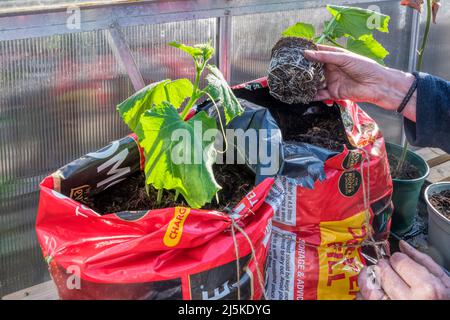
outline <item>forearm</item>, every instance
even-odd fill
[[[377,88],[377,98],[375,104],[387,110],[396,111],[407,94],[415,78],[412,74],[389,68],[383,68],[382,74],[383,72],[382,80]],[[417,91],[415,91],[402,113],[405,118],[415,122],[416,120]]]

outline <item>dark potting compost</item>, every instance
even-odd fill
[[[434,208],[447,218],[450,219],[450,190],[446,190],[432,194],[429,198],[430,203],[432,204]]]
[[[148,195],[145,188],[145,176],[143,172],[137,172],[122,182],[111,187],[100,193],[88,198],[84,203],[97,212],[103,214],[125,211],[143,211],[153,209],[188,205],[181,194],[175,201],[174,192],[165,191],[160,205],[156,205],[157,191],[151,186]],[[226,212],[232,209],[254,187],[255,176],[245,165],[221,165],[215,164],[213,168],[216,180],[223,188],[218,192],[219,202],[218,204],[215,199],[210,203],[206,205],[201,209],[222,211]]]
[[[321,82],[324,81],[323,64],[309,61],[303,56],[304,50],[317,50],[317,46],[311,41],[303,38],[295,37],[283,37],[275,45],[272,50],[268,73],[268,85],[270,89],[270,93],[279,100],[289,104],[302,103],[306,104],[312,101],[316,94]]]
[[[389,154],[388,157],[390,167],[391,175],[393,179],[405,179],[407,180],[416,179],[422,176],[419,169],[415,166],[411,164],[405,158],[402,168],[398,173],[396,169],[398,165],[399,159],[396,155],[392,154]]]
[[[347,137],[340,113],[339,108],[335,105],[329,106],[321,102],[314,102],[307,104],[298,103],[296,104],[288,104],[275,99],[269,92],[268,88],[263,88],[252,91],[241,89],[235,91],[236,96],[240,98],[245,99],[258,105],[268,108],[270,112],[280,127],[284,142],[302,142],[314,145],[338,152],[342,152],[344,143],[350,149],[354,148],[350,143]]]

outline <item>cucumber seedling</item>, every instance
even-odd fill
[[[318,35],[313,25],[300,22],[284,30],[280,39],[273,48],[268,73],[268,83],[271,94],[280,101],[290,104],[297,103],[307,104],[313,100],[324,78],[323,64],[308,61],[303,55],[304,50],[317,50],[316,44],[326,44],[347,49],[351,51],[365,56],[383,64],[385,58],[389,53],[373,36],[374,31],[387,32],[390,17],[375,11],[360,8],[328,5],[327,9],[332,16],[331,20],[325,22],[322,33]]]
[[[140,144],[144,151],[145,161],[145,175],[147,191],[149,184],[158,190],[157,204],[161,203],[163,189],[175,191],[174,198],[181,194],[189,205],[194,208],[199,208],[211,201],[221,188],[215,179],[212,167],[216,159],[216,151],[214,147],[214,138],[206,142],[202,133],[198,135],[197,128],[201,128],[203,133],[210,129],[217,129],[217,121],[204,111],[199,111],[189,118],[190,112],[199,100],[204,97],[211,99],[217,107],[222,109],[227,123],[242,113],[243,109],[222,74],[216,66],[208,63],[214,53],[214,48],[209,44],[202,44],[190,46],[171,41],[170,45],[187,53],[193,58],[195,69],[195,79],[193,84],[189,79],[165,80],[151,84],[136,93],[121,103],[117,108],[123,120],[137,136]],[[207,84],[204,88],[200,88],[200,80],[202,75],[207,72],[206,79]]]

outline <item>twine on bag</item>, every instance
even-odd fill
[[[331,247],[338,248],[360,248],[364,246],[370,246],[374,248],[375,253],[377,256],[377,260],[371,258],[371,260],[365,254],[366,259],[376,263],[384,257],[384,251],[382,248],[387,244],[387,240],[375,241],[373,234],[373,229],[370,224],[370,156],[368,151],[362,148],[357,148],[365,154],[365,156],[360,165],[362,181],[364,209],[365,215],[365,222],[364,222],[369,234],[361,243],[355,244],[337,244]],[[252,259],[254,260],[257,273],[257,279],[262,291],[264,298],[268,300],[265,290],[265,284],[261,273],[253,244],[246,232],[238,225],[235,219],[231,216],[231,234],[233,239],[236,258],[237,292],[238,300],[241,300],[240,279],[240,271],[239,248],[236,236],[236,230],[240,232],[246,239],[251,249]],[[302,244],[308,247],[319,248],[319,245],[313,245],[305,242]],[[281,234],[277,236],[283,237],[291,241],[300,242],[291,238]],[[367,165],[367,179],[365,179],[364,168],[365,162]],[[249,210],[254,214],[254,211]]]
[[[369,233],[364,240],[359,243],[355,244],[336,244],[329,246],[336,249],[347,248],[360,248],[364,246],[369,246],[373,247],[378,260],[382,259],[384,255],[384,250],[380,248],[387,244],[388,240],[382,240],[376,241],[373,237],[373,230],[370,224],[370,159],[369,152],[363,148],[359,147],[357,148],[366,155],[361,162],[360,168],[362,180],[361,182],[363,190],[363,202],[364,206],[365,218],[364,224]],[[300,244],[300,241],[292,239],[292,237],[277,233],[277,236]],[[303,242],[301,243],[306,247],[318,249],[321,245],[316,245]],[[367,172],[365,176],[364,172],[364,166],[367,162]],[[363,254],[366,258],[367,259],[367,255]],[[373,263],[373,260],[368,259]],[[367,174],[367,180],[365,177]]]
[[[373,234],[373,229],[370,223],[370,155],[368,151],[361,147],[358,147],[358,150],[362,151],[365,155],[364,159],[362,160],[360,165],[361,171],[363,191],[363,195],[365,216],[365,224],[367,229],[369,233],[368,237],[361,242],[361,246],[371,246],[374,250],[378,261],[384,257],[384,250],[379,246],[383,247],[387,245],[387,239],[380,241],[375,241]],[[365,185],[364,168],[364,163],[367,162],[367,190]]]
[[[238,225],[233,217],[231,217],[231,234],[233,239],[236,257],[236,261],[237,283],[237,290],[238,300],[241,300],[240,283],[240,272],[239,253],[239,249],[235,230],[239,231],[244,237],[247,241],[249,245],[251,250],[252,258],[254,261],[257,275],[257,279],[262,291],[263,296],[265,300],[268,300],[265,290],[265,283],[261,273],[253,244],[250,238],[247,234],[244,229],[243,229]]]

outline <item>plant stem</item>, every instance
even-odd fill
[[[158,189],[157,198],[156,202],[158,206],[161,204],[163,192],[163,189]]]
[[[428,41],[429,36],[432,17],[432,0],[427,0],[427,16],[426,25],[422,41],[421,46],[418,52],[418,60],[416,68],[416,71],[421,71],[425,49]],[[401,157],[399,161],[396,169],[394,175],[400,173],[406,159],[407,152],[408,148],[408,143],[406,138],[402,150]]]
[[[344,49],[346,48],[335,41],[331,38],[330,37],[326,37],[326,40],[333,44],[335,46],[340,48],[344,48]]]
[[[333,17],[330,21],[326,26],[321,35],[317,41],[318,44],[323,44],[323,41],[327,39],[331,39],[330,34],[332,30],[335,26],[336,21],[336,17]]]
[[[182,112],[181,117],[184,120],[191,109],[200,96],[199,93],[199,85],[201,74],[205,66],[206,62],[199,66],[197,62],[195,63],[196,71],[196,72],[192,95],[189,100]]]
[[[422,42],[421,47],[418,53],[419,56],[417,65],[416,69],[417,71],[421,71],[423,60],[423,58],[428,39],[429,35],[432,17],[432,0],[427,0],[427,17],[426,26],[423,39]]]
[[[324,34],[322,34],[317,41],[317,44],[323,44],[323,41],[328,37]]]

